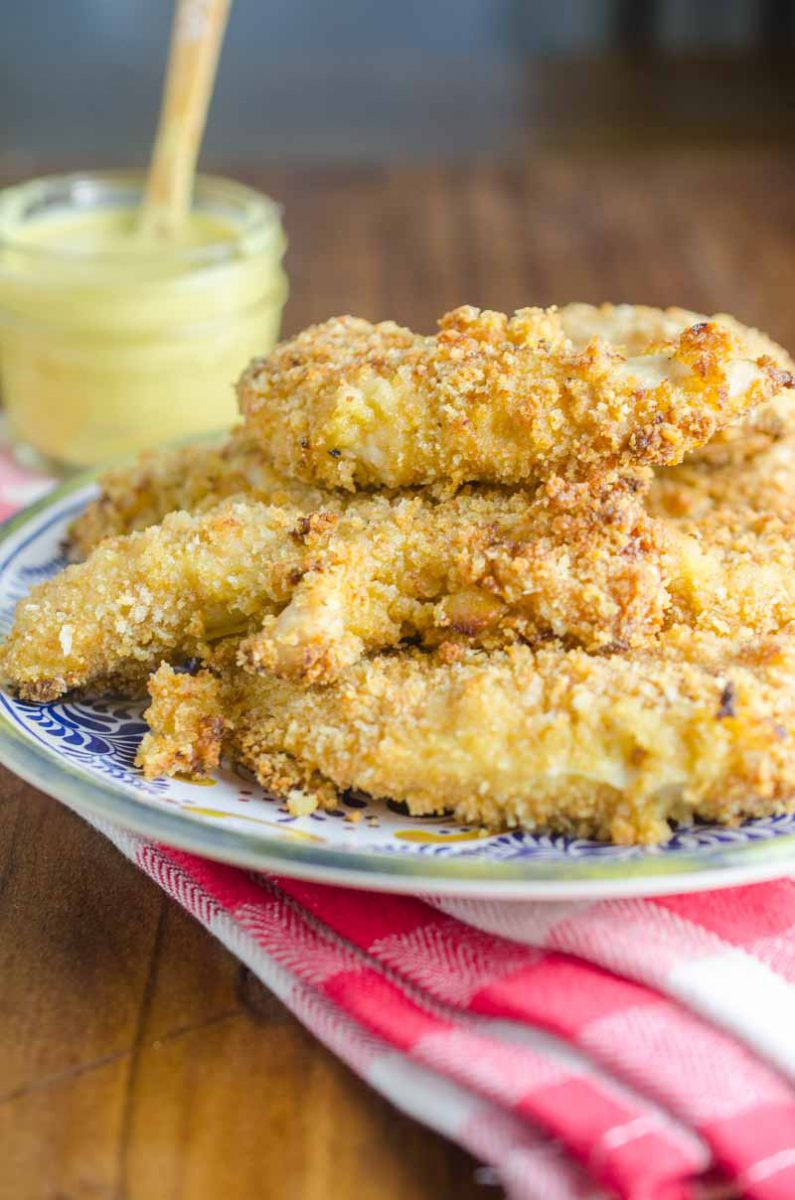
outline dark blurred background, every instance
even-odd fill
[[[505,161],[534,146],[595,146],[642,141],[790,140],[795,126],[795,0],[403,0],[399,5],[357,0],[235,0],[203,160],[204,165],[327,163]],[[16,176],[41,166],[133,164],[144,161],[154,126],[172,11],[170,0],[0,0],[3,34],[0,44],[0,167]]]
[[[609,299],[680,305],[707,312],[728,309],[795,345],[792,280],[795,269],[795,71],[795,0],[333,0],[234,0],[201,167],[226,172],[268,191],[284,204],[291,292],[283,327],[287,333],[338,311],[393,318],[429,330],[440,313],[464,301],[509,310],[524,304]],[[145,165],[154,131],[173,11],[171,0],[0,0],[0,183],[58,169]]]

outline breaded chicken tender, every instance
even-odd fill
[[[50,701],[69,689],[133,681],[165,659],[176,663],[203,654],[206,643],[233,632],[244,635],[238,652],[242,666],[310,683],[329,683],[361,656],[416,637],[428,644],[451,640],[497,648],[519,639],[534,643],[553,636],[594,652],[625,650],[648,642],[673,622],[722,634],[767,634],[795,620],[795,516],[717,509],[694,521],[664,522],[644,512],[644,482],[632,476],[586,483],[553,478],[533,494],[470,487],[439,503],[421,495],[395,499],[366,495],[351,497],[345,512],[302,512],[238,498],[200,514],[175,513],[148,530],[102,542],[87,560],[36,588],[19,606],[12,632],[0,651],[0,673],[25,698]]]
[[[316,561],[297,587],[288,606],[240,646],[240,661],[253,668],[312,682],[328,682],[365,653],[396,644],[410,635],[432,642],[455,637],[485,645],[502,645],[519,637],[532,641],[558,635],[596,651],[610,645],[625,647],[647,639],[660,629],[671,598],[665,586],[680,557],[679,540],[644,514],[641,480],[629,478],[592,485],[551,480],[534,495],[471,490],[434,505],[418,497],[403,501],[372,500],[351,506],[328,535],[313,536],[313,516],[302,521]]]
[[[110,471],[100,479],[101,494],[74,523],[71,532],[71,556],[84,559],[101,539],[146,528],[176,510],[201,512],[234,495],[245,495],[265,503],[288,504],[304,511],[345,506],[346,494],[327,493],[276,472],[254,433],[239,426],[224,445],[191,446],[169,451],[145,452],[135,464]],[[640,306],[570,304],[559,311],[563,331],[576,351],[584,351],[595,336],[630,358],[641,354],[648,345],[675,338],[691,325],[708,321],[703,315],[680,309],[659,310]],[[708,445],[691,452],[689,458],[705,458],[718,464],[746,459],[765,450],[773,440],[795,431],[795,392],[784,388],[771,401],[752,411],[747,418],[716,433]],[[795,370],[791,359],[781,348],[756,330],[748,329],[722,313],[713,319],[730,329],[750,359],[765,356],[786,372]]]
[[[306,330],[264,359],[254,361],[239,382],[239,398],[245,422],[277,470],[304,481],[347,490],[376,486],[402,487],[443,482],[451,488],[470,480],[515,484],[564,472],[676,463],[731,422],[795,385],[795,375],[770,354],[751,354],[731,327],[718,321],[701,321],[668,338],[639,338],[628,356],[605,337],[606,321],[594,312],[595,335],[582,347],[584,320],[578,315],[576,343],[566,330],[566,315],[557,310],[523,309],[512,317],[463,306],[441,319],[437,336],[425,337],[389,322],[377,325],[346,316]]]
[[[659,309],[636,305],[593,305],[574,303],[560,309],[564,330],[578,349],[584,349],[594,336],[598,336],[628,356],[640,355],[650,343],[679,337],[686,328],[703,322],[714,321],[730,330],[749,358],[767,357],[786,372],[795,373],[795,362],[783,348],[759,330],[743,325],[731,315],[720,313],[713,317],[680,308]],[[772,442],[795,432],[795,390],[784,388],[767,403],[751,411],[748,416],[718,431],[708,443],[691,451],[687,458],[723,464],[744,460],[764,451]]]
[[[0,676],[24,698],[49,703],[69,690],[141,679],[164,659],[183,660],[199,653],[205,641],[249,628],[252,619],[261,619],[269,604],[283,606],[291,594],[296,570],[300,571],[305,551],[290,536],[296,521],[295,510],[231,500],[199,516],[179,512],[168,515],[160,526],[102,542],[85,563],[76,564],[37,586],[18,606],[12,630],[0,649]]]
[[[146,531],[103,541],[87,560],[38,587],[20,604],[11,634],[0,651],[0,672],[24,697],[51,700],[68,689],[136,675],[165,658],[175,662],[201,654],[204,643],[234,631],[257,628],[240,646],[241,661],[252,668],[311,681],[329,681],[363,654],[420,634],[431,641],[454,635],[488,644],[561,635],[592,648],[634,644],[659,630],[670,597],[665,587],[672,550],[663,526],[645,516],[639,480],[631,478],[597,486],[551,481],[536,495],[470,489],[437,504],[421,496],[397,499],[363,496],[351,499],[345,513],[323,511],[302,515],[297,510],[232,499],[204,514],[175,513]]]
[[[153,454],[104,476],[99,497],[72,528],[72,552],[84,558],[22,600],[0,655],[0,677],[24,699],[48,703],[72,689],[138,689],[149,674],[149,727],[136,759],[146,775],[207,775],[227,753],[297,813],[333,806],[348,787],[404,803],[412,814],[451,811],[461,821],[490,829],[521,828],[652,844],[668,839],[672,822],[701,818],[727,822],[795,809],[795,367],[780,346],[730,317],[629,306],[573,304],[561,309],[523,309],[512,317],[466,307],[447,314],[433,337],[346,317],[307,330],[246,370],[238,388],[244,422],[224,444]]]
[[[224,685],[217,675],[203,669],[194,674],[176,672],[165,662],[148,679],[148,689],[151,702],[144,714],[150,728],[141,741],[135,761],[148,779],[168,775],[197,779],[207,775],[217,767],[231,731],[230,721],[224,710]],[[305,770],[299,773],[291,756],[274,753],[262,766],[260,780],[267,779],[270,790],[283,797],[296,813],[309,813],[319,806],[333,811],[338,805],[339,793],[332,783],[318,774]],[[218,660],[224,659],[232,666],[235,656],[235,647],[231,639],[215,654]],[[311,791],[306,791],[307,781],[311,781]]]
[[[667,531],[681,552],[676,567],[678,573],[668,584],[673,600],[667,616],[668,624],[684,623],[697,629],[735,637],[776,632],[795,621],[795,509],[786,514],[717,508],[695,521],[683,521],[677,529],[668,524]]]
[[[148,685],[152,702],[145,714],[152,731],[143,737],[136,760],[144,764],[147,777],[154,778],[167,774],[196,778],[204,777],[219,766],[223,739],[227,724],[223,715],[221,685],[218,679],[206,670],[194,675],[175,672],[166,662],[150,677]]]
[[[301,788],[311,794],[322,780],[318,802],[329,805],[329,785],[405,802],[412,814],[452,811],[458,820],[492,829],[511,827],[653,844],[670,837],[670,822],[697,818],[732,823],[751,816],[790,811],[795,803],[795,643],[790,636],[742,642],[675,628],[648,649],[606,657],[553,645],[533,650],[524,645],[490,653],[454,647],[429,655],[418,650],[383,655],[355,664],[332,687],[310,688],[228,666],[220,677],[221,690],[210,695],[203,679],[195,680],[197,719],[211,720],[231,755],[255,772],[264,787],[288,798]],[[155,728],[150,744],[159,771],[169,759],[169,731]],[[160,701],[171,682],[160,671],[153,684]],[[142,748],[141,763],[150,770],[149,749]]]
[[[161,522],[172,511],[202,512],[233,496],[245,496],[267,504],[282,505],[306,511],[322,507],[334,508],[335,498],[297,481],[285,479],[271,467],[262,451],[244,429],[238,427],[223,445],[208,444],[183,447],[168,451],[145,451],[134,464],[113,469],[100,478],[100,494],[75,521],[70,530],[70,551],[73,559],[84,559],[102,539],[144,529]]]
[[[717,510],[739,514],[751,512],[779,513],[785,515],[795,512],[795,434],[771,445],[751,459],[715,465],[689,462],[669,469],[655,471],[649,492],[648,506],[651,513],[662,518],[680,521],[697,520]]]

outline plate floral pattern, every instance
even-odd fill
[[[588,840],[514,832],[487,836],[442,817],[412,818],[399,803],[375,801],[358,794],[345,795],[341,811],[294,818],[243,771],[227,766],[210,781],[145,780],[133,763],[143,731],[142,704],[124,699],[69,699],[46,706],[32,705],[0,692],[0,762],[77,809],[214,858],[287,873],[383,889],[559,898],[681,891],[767,877],[795,869],[795,815],[753,821],[732,829],[711,825],[682,826],[664,848],[620,847]],[[64,568],[63,541],[68,525],[96,491],[92,479],[84,478],[66,485],[6,524],[0,539],[0,634],[9,629],[16,603],[34,584]]]

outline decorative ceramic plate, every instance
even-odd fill
[[[709,824],[680,828],[665,847],[650,849],[515,832],[485,836],[444,817],[411,818],[401,805],[348,795],[340,812],[295,818],[242,771],[227,768],[201,784],[172,780],[146,781],[134,765],[136,748],[145,728],[141,715],[144,705],[126,700],[69,699],[46,706],[30,704],[0,693],[0,761],[19,775],[75,809],[201,855],[249,867],[366,888],[516,898],[557,899],[688,891],[757,880],[795,870],[795,815],[756,820],[732,830]],[[0,534],[0,634],[9,628],[16,602],[36,583],[64,567],[63,541],[68,525],[97,491],[92,478],[84,476],[60,488],[7,523]]]

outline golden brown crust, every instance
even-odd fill
[[[149,779],[164,776],[204,778],[218,767],[225,742],[231,739],[232,729],[230,717],[224,711],[221,682],[212,672],[202,669],[195,674],[177,673],[164,662],[150,677],[148,687],[151,702],[144,715],[150,730],[141,741],[135,761]],[[337,791],[329,781],[299,765],[290,756],[273,753],[257,765],[258,780],[267,791],[283,799],[295,815],[305,815],[319,807],[334,809],[339,801]]]
[[[201,671],[195,675],[176,672],[165,662],[150,678],[148,686],[151,702],[144,715],[150,728],[140,744],[136,761],[148,779],[164,775],[182,775],[191,778],[205,776],[218,767],[227,723],[222,710],[220,683],[209,671]]]
[[[457,642],[497,648],[520,639],[534,644],[554,636],[597,653],[644,645],[674,622],[727,635],[773,632],[795,618],[795,512],[766,513],[717,507],[695,519],[664,523],[643,511],[645,484],[635,476],[587,484],[553,479],[533,494],[469,488],[438,504],[420,496],[397,500],[367,496],[350,500],[346,513],[306,513],[238,500],[197,515],[176,512],[149,530],[103,542],[87,560],[35,589],[19,606],[13,630],[0,651],[2,676],[26,698],[49,702],[67,690],[141,678],[164,658],[175,663],[205,653],[205,643],[232,632],[247,633],[238,651],[242,665],[311,683],[330,682],[359,657],[418,635],[428,645]]]
[[[171,513],[160,526],[103,542],[87,560],[35,589],[19,607],[12,632],[0,652],[2,676],[25,697],[52,700],[68,688],[96,685],[131,668],[152,669],[162,659],[176,662],[203,653],[203,643],[233,631],[253,630],[239,650],[247,666],[313,682],[328,682],[360,656],[418,634],[431,643],[455,636],[487,646],[559,636],[595,649],[641,643],[661,628],[671,597],[667,584],[680,554],[676,539],[644,513],[642,481],[630,477],[587,484],[551,480],[535,495],[472,488],[440,503],[421,496],[393,500],[367,495],[349,500],[347,511],[308,513],[235,499],[198,515]]]
[[[682,521],[679,529],[686,536],[688,549],[677,561],[678,575],[669,582],[673,601],[667,617],[670,622],[681,621],[698,629],[736,638],[775,632],[788,626],[795,618],[795,509],[780,513],[717,507],[695,521]]]
[[[499,646],[520,638],[533,642],[555,636],[595,649],[642,642],[660,629],[671,598],[667,586],[679,548],[660,523],[648,519],[643,508],[643,483],[632,477],[591,485],[552,480],[534,495],[470,489],[435,505],[419,498],[388,502],[375,499],[352,506],[336,522],[328,538],[324,529],[310,544],[312,562],[285,609],[264,621],[263,628],[241,643],[240,660],[249,667],[311,682],[329,682],[360,656],[418,634],[430,645],[454,636],[485,646]]]
[[[131,532],[157,523],[172,510],[200,512],[231,496],[246,495],[264,503],[287,504],[303,510],[345,504],[344,496],[336,498],[275,471],[253,433],[240,426],[222,446],[187,447],[170,452],[145,452],[135,465],[110,471],[100,481],[101,494],[72,525],[71,548],[73,558],[83,558],[105,537]],[[703,315],[680,309],[659,310],[640,306],[571,304],[559,311],[563,329],[577,351],[583,351],[597,334],[615,350],[631,356],[639,355],[646,346],[678,336],[688,326],[708,320]],[[795,392],[785,388],[742,420],[716,433],[707,446],[692,451],[690,457],[718,465],[733,464],[765,451],[771,442],[795,431]],[[766,356],[785,372],[795,370],[791,357],[757,330],[748,329],[724,313],[714,319],[729,328],[749,358]]]
[[[100,481],[101,495],[74,524],[71,532],[74,557],[84,557],[103,538],[146,528],[174,510],[201,511],[229,497],[244,493],[265,503],[288,504],[308,510],[329,503],[329,496],[274,471],[253,433],[240,426],[221,446],[188,447],[168,452],[145,452],[136,464],[108,472]],[[617,351],[635,357],[648,345],[676,337],[688,326],[708,320],[703,315],[680,309],[659,310],[640,306],[570,304],[559,311],[563,330],[577,351],[582,351],[596,335]],[[732,462],[764,450],[772,441],[795,431],[795,393],[786,388],[743,420],[716,433],[708,445],[691,453],[716,464]],[[749,358],[767,357],[785,372],[795,370],[791,357],[762,333],[746,327],[724,313],[713,319],[730,329]],[[411,345],[404,337],[397,344]]]
[[[306,332],[249,371],[241,387],[247,422],[222,448],[179,451],[106,476],[101,497],[74,527],[74,547],[91,556],[24,600],[0,656],[2,676],[26,698],[49,701],[68,689],[136,687],[151,669],[149,727],[137,760],[147,774],[205,774],[226,750],[298,814],[336,804],[339,789],[354,787],[405,801],[415,814],[451,808],[462,821],[652,843],[667,838],[671,821],[700,818],[730,822],[795,806],[795,445],[791,360],[769,340],[729,318],[625,306],[571,306],[559,311],[525,310],[512,318],[465,308],[447,315],[436,338],[345,318]],[[425,491],[372,495],[356,487],[431,484]],[[518,491],[463,484],[473,478],[534,485]],[[688,451],[690,462],[651,475],[640,463],[676,463]],[[175,673],[168,662],[205,661],[196,675]],[[352,490],[319,492],[314,482]]]
[[[162,659],[178,661],[201,653],[204,642],[235,631],[246,631],[272,605],[285,603],[290,593],[292,573],[302,562],[302,550],[289,536],[297,518],[294,510],[228,500],[216,508],[195,517],[181,511],[168,515],[160,526],[101,542],[86,562],[70,566],[53,579],[37,586],[18,606],[12,630],[0,649],[0,676],[24,698],[47,702],[76,687],[100,686],[108,679],[155,669]]]
[[[169,451],[147,451],[131,466],[117,468],[105,474],[99,481],[100,494],[75,521],[70,530],[70,552],[74,560],[84,559],[103,539],[145,529],[162,521],[165,516],[174,511],[203,512],[228,498],[243,496],[265,503],[305,510],[334,504],[333,499],[299,482],[283,478],[269,465],[261,450],[244,430],[239,428],[221,445],[188,446]]]
[[[575,303],[560,309],[565,330],[578,348],[583,348],[595,334],[603,337],[615,348],[629,355],[640,354],[648,343],[677,337],[687,327],[712,320],[729,329],[750,360],[765,356],[787,373],[795,373],[795,362],[783,348],[758,329],[746,326],[729,314],[719,313],[713,317],[680,308],[657,309],[644,306],[603,304],[599,306]],[[720,430],[703,446],[693,449],[687,457],[692,461],[703,461],[718,465],[740,462],[766,450],[771,443],[795,432],[795,391],[785,387],[765,403],[753,410],[744,418]]]
[[[257,437],[276,469],[307,482],[347,489],[376,486],[401,487],[446,482],[455,487],[468,480],[517,483],[569,470],[675,463],[729,423],[795,385],[795,376],[768,354],[749,357],[743,342],[727,324],[702,320],[668,339],[648,341],[640,354],[628,356],[600,335],[579,350],[565,331],[565,320],[557,310],[525,309],[512,316],[464,307],[442,317],[438,334],[427,338],[387,322],[378,326],[347,316],[310,328],[249,367],[240,381],[239,394],[247,428]]]
[[[451,662],[413,649],[356,663],[333,687],[305,689],[293,683],[233,670],[222,676],[225,712],[231,717],[230,749],[241,761],[260,773],[272,754],[289,757],[308,779],[318,774],[341,789],[353,787],[406,802],[413,813],[452,810],[460,820],[493,828],[511,826],[648,843],[667,840],[670,821],[699,817],[732,823],[748,816],[790,810],[795,800],[795,644],[790,636],[739,643],[676,628],[651,649],[606,658],[555,646],[534,651],[522,645],[498,652],[463,651]]]
[[[787,513],[795,511],[795,436],[788,436],[747,460],[735,460],[717,464],[688,462],[669,469],[656,471],[650,488],[649,507],[652,514],[668,519],[698,519],[718,509],[739,514],[750,511]]]

